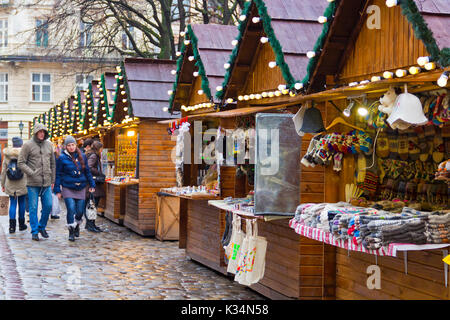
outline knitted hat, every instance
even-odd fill
[[[64,144],[65,148],[68,144],[72,143],[75,143],[76,145],[76,141],[74,137],[72,136],[67,136],[64,141]]]
[[[325,131],[325,128],[324,128],[322,116],[320,110],[314,107],[310,107],[312,108],[307,109],[304,113],[302,125],[300,131],[306,133],[317,133]]]
[[[19,137],[14,137],[13,136],[12,141],[13,148],[18,148],[22,147],[23,143],[23,140]]]

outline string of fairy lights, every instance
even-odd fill
[[[423,72],[432,71],[438,68],[437,62],[432,60],[432,56],[422,56],[417,59],[417,64],[407,69],[387,70],[381,74],[373,76],[369,79],[351,82],[347,84],[343,84],[342,87],[348,86],[351,87],[366,85],[372,82],[376,82],[387,79],[402,78],[411,75],[416,75]],[[253,94],[240,95],[234,98],[227,98],[225,101],[228,105],[239,101],[245,101],[258,100],[266,98],[272,98],[287,95],[294,97],[302,93],[306,85],[302,81],[298,81],[289,89],[286,84],[280,84],[277,89],[251,93]],[[211,101],[188,106],[182,104],[181,109],[186,112],[215,107],[215,103]],[[438,79],[436,84],[440,87],[446,87],[448,83],[448,79],[450,75],[449,71],[444,71]],[[306,57],[311,60],[321,54],[321,49],[317,51],[313,50],[306,52]],[[401,0],[386,0],[386,6],[390,8],[399,4]],[[263,35],[260,39],[261,45],[270,44],[270,38]],[[325,24],[330,20],[325,16],[320,16],[316,20],[321,24]],[[276,61],[270,61],[267,66],[271,69],[275,69],[278,65]],[[255,16],[250,20],[255,24],[261,23],[261,17]],[[242,14],[238,19],[242,22],[246,21],[248,17]],[[192,44],[191,40],[185,38],[184,43],[186,47]],[[234,46],[239,46],[239,39],[234,39],[231,44]],[[228,62],[222,67],[228,71],[232,66]],[[195,62],[194,56],[188,56],[188,62]],[[217,92],[224,90],[223,86],[217,86],[216,89]],[[185,52],[177,52],[175,56],[181,57]],[[204,90],[198,90],[197,95],[204,95]],[[167,95],[171,96],[174,94],[174,90],[169,90]],[[175,76],[177,73],[177,69],[170,72]],[[196,71],[192,74],[196,77],[200,74]],[[186,35],[186,31],[179,34],[184,37]],[[334,0],[327,0],[327,2],[334,2]],[[164,111],[168,111],[168,108],[164,108]],[[253,0],[246,0],[247,3]]]
[[[70,97],[63,102],[53,107],[49,110],[49,119],[47,120],[52,138],[56,139],[65,135],[82,134],[86,134],[90,131],[101,128],[109,128],[117,126],[121,124],[127,124],[139,120],[139,118],[130,115],[127,94],[124,83],[125,77],[123,76],[121,66],[116,66],[117,73],[115,76],[116,83],[113,84],[114,90],[107,90],[106,87],[106,79],[104,75],[96,81],[96,92],[94,92],[93,83],[91,82],[85,91],[79,91],[76,97]],[[122,109],[126,114],[120,123],[114,121],[113,111],[117,107],[119,100],[124,105]],[[31,126],[32,131],[36,121],[42,122],[41,116],[35,118]],[[111,105],[108,101],[108,91],[110,91],[113,102]],[[99,118],[103,118],[103,122],[99,123]]]

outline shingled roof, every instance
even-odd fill
[[[171,89],[175,76],[171,74],[171,70],[175,68],[175,61],[171,60],[135,58],[127,58],[121,65],[121,70],[117,84],[119,86],[124,85],[123,89],[116,88],[115,105],[112,114],[123,111],[122,100],[127,98],[126,103],[128,115],[132,117],[159,119],[177,118],[162,110],[168,107],[169,99],[167,91]],[[124,77],[120,81],[120,76]]]
[[[224,69],[224,65],[228,60],[233,48],[232,41],[236,38],[238,31],[235,26],[229,26],[210,24],[205,25],[188,25],[185,39],[190,41],[189,47],[183,44],[181,50],[181,55],[177,62],[176,79],[173,85],[173,94],[170,100],[169,110],[179,110],[181,103],[176,101],[180,96],[187,97],[195,80],[193,73],[197,68],[202,81],[202,88],[208,100],[212,102],[216,93],[216,88],[222,85],[226,70]],[[187,60],[190,55],[194,56],[196,62]]]
[[[445,48],[450,48],[450,0],[414,0],[415,3],[418,9],[429,28],[433,32],[433,37],[436,43],[440,50],[442,50]]]
[[[248,71],[254,58],[254,53],[258,45],[263,32],[268,38],[276,57],[276,61],[282,72],[283,77],[289,87],[294,86],[296,82],[301,82],[306,74],[306,69],[309,60],[306,55],[307,51],[311,51],[318,37],[322,31],[322,26],[318,21],[318,17],[322,15],[327,6],[326,1],[307,0],[303,1],[291,0],[254,0],[246,3],[243,13],[247,18],[240,23],[238,39],[239,44],[233,51],[229,59],[231,67],[227,72],[222,86],[226,88],[234,78],[246,78],[236,69],[244,67]],[[262,28],[252,22],[252,17],[261,17]],[[218,93],[217,97],[221,99],[225,96],[226,90]]]

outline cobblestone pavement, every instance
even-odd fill
[[[8,234],[8,216],[0,216],[0,299],[157,299],[177,300],[198,299],[212,299],[216,300],[241,299],[252,300],[264,298],[253,291],[189,259],[184,250],[178,248],[178,242],[162,242],[152,238],[144,238],[123,227],[117,225],[101,217],[97,218],[97,225],[106,232],[98,234],[89,232],[84,229],[84,224],[80,229],[80,237],[74,242],[68,242],[68,232],[65,226],[65,213],[60,220],[49,220],[47,229],[50,238],[37,242],[31,240],[30,227],[24,231],[18,231],[14,234]]]

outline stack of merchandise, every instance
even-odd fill
[[[299,223],[331,233],[336,240],[350,240],[355,245],[362,245],[366,248],[375,250],[393,243],[409,243],[414,244],[437,243],[449,243],[450,238],[450,213],[440,212],[422,212],[405,206],[400,214],[372,208],[355,207],[348,203],[340,202],[341,203],[302,204],[297,209],[294,219]]]
[[[450,213],[445,214],[433,214],[429,215],[427,224],[426,229],[426,236],[429,243],[450,243]]]

